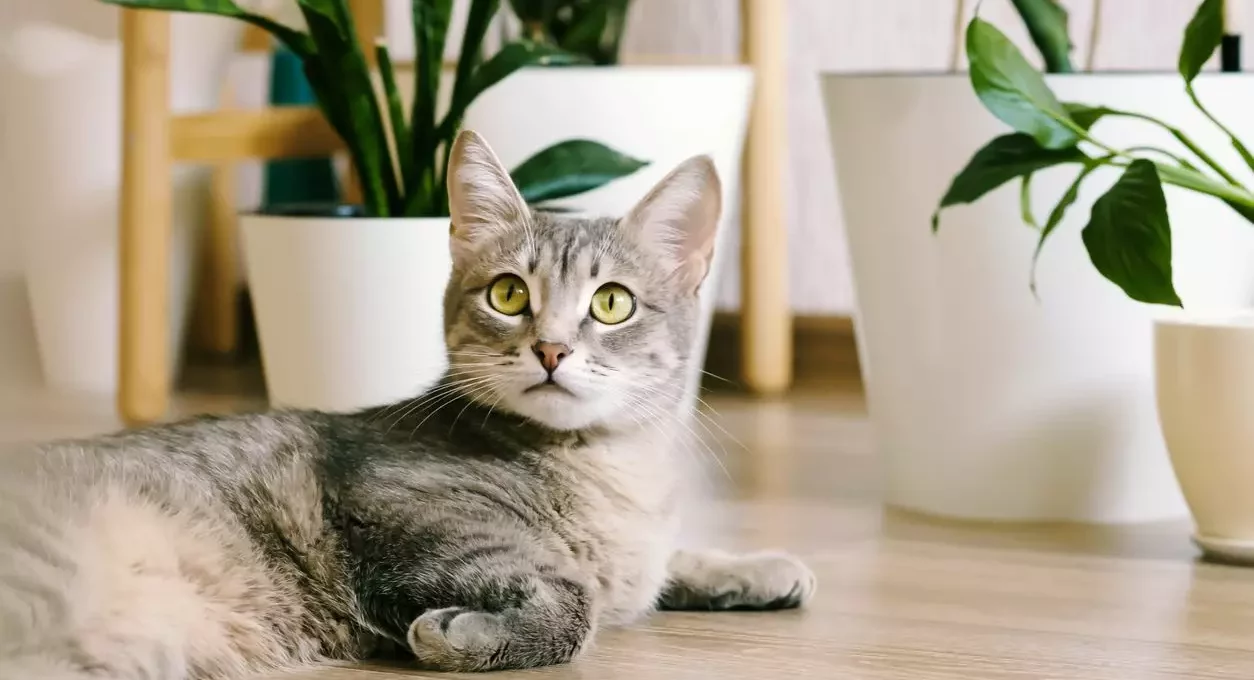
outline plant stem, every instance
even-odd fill
[[[952,32],[953,44],[950,56],[949,68],[951,73],[958,73],[963,48],[964,38],[963,40],[966,9],[965,0],[955,0],[955,10],[953,20],[953,28]]]
[[[1102,0],[1092,0],[1092,5],[1089,35],[1089,50],[1086,57],[1084,69],[1088,72],[1093,72],[1101,28]]]
[[[1132,112],[1116,110],[1112,110],[1113,113],[1143,120],[1159,126],[1170,133],[1204,163],[1210,167],[1226,181],[1235,186],[1241,186],[1234,176],[1229,172],[1212,157],[1203,150],[1181,130],[1153,116]]]
[[[1186,159],[1164,149],[1151,146],[1141,145],[1130,147],[1123,150],[1127,153],[1139,151],[1157,153],[1162,155],[1174,161],[1183,167],[1195,171],[1199,169]]]
[[[1232,144],[1248,167],[1254,171],[1254,157],[1241,141],[1237,137],[1233,132],[1224,125],[1203,106],[1196,94],[1191,83],[1186,86],[1186,91],[1192,102],[1211,122],[1228,136]]]

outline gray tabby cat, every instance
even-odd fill
[[[193,420],[16,453],[0,461],[0,679],[26,680],[234,678],[331,659],[362,659],[399,645],[428,668],[470,672],[567,663],[587,647],[598,627],[635,621],[655,608],[705,610],[789,608],[801,605],[816,589],[812,572],[789,555],[687,552],[674,546],[678,486],[674,415],[697,310],[696,294],[710,263],[720,203],[720,186],[710,159],[697,157],[678,166],[621,220],[564,218],[530,211],[492,151],[475,133],[465,132],[456,140],[449,163],[453,266],[445,301],[450,368],[440,384],[413,401],[349,414],[284,411]]]

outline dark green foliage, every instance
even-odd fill
[[[327,120],[344,141],[360,177],[366,213],[371,216],[444,216],[448,214],[444,164],[468,107],[483,92],[520,69],[530,66],[554,66],[592,63],[590,58],[549,42],[514,41],[486,59],[482,53],[483,40],[501,0],[471,0],[448,110],[441,119],[435,109],[452,6],[451,0],[411,0],[416,52],[414,100],[407,121],[390,54],[384,45],[369,46],[376,57],[383,85],[382,98],[375,87],[364,49],[359,42],[347,0],[296,0],[308,29],[306,33],[244,10],[230,0],[101,0],[107,3],[135,9],[193,12],[233,17],[267,30],[302,60],[306,77]],[[600,143],[580,139],[575,147],[557,145],[536,155],[551,160],[527,168],[527,180],[536,186],[565,187],[565,191],[546,191],[538,195],[571,195],[590,190],[633,172],[644,164]]]
[[[618,63],[630,0],[508,0],[512,10],[522,23],[524,36],[533,41],[552,45],[587,58],[596,65],[613,65]]]

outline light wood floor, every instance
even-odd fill
[[[1254,678],[1254,570],[1199,563],[1185,524],[1108,528],[1068,526],[979,526],[938,521],[880,509],[872,441],[856,382],[838,381],[818,388],[804,386],[783,402],[759,402],[724,392],[708,396],[717,422],[731,434],[709,439],[729,472],[713,469],[713,485],[694,484],[695,540],[742,548],[781,547],[799,553],[818,572],[819,590],[811,608],[784,613],[660,614],[629,630],[604,631],[592,653],[570,665],[521,673],[496,674],[503,680],[522,677],[721,680],[785,678],[905,680],[1042,679],[1160,680]],[[26,395],[0,397],[0,438],[38,438],[113,428],[110,400]],[[442,676],[394,666],[330,668],[282,676],[282,680],[377,680]],[[199,395],[183,407],[215,408],[241,405],[237,397]]]

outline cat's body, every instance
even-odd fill
[[[0,458],[0,680],[183,679],[231,678],[328,659],[359,659],[399,645],[428,667],[463,671],[529,667],[569,661],[587,646],[599,626],[630,622],[658,607],[707,609],[796,607],[813,592],[813,575],[786,555],[690,554],[677,549],[676,410],[696,296],[708,257],[709,197],[695,182],[710,180],[707,167],[689,165],[622,221],[565,220],[531,214],[501,180],[495,158],[476,138],[464,136],[456,147],[450,174],[454,267],[444,305],[451,366],[443,382],[414,400],[348,415],[292,411],[208,418],[76,442],[61,442]],[[695,259],[651,249],[627,225],[678,229],[688,216],[696,223]]]

